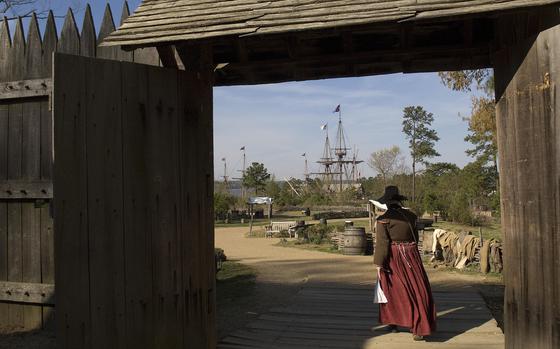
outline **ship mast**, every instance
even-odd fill
[[[334,185],[334,190],[341,192],[344,190],[344,181],[350,181],[353,185],[356,181],[356,172],[357,164],[362,163],[362,161],[356,159],[358,154],[353,154],[351,158],[348,157],[351,149],[347,147],[347,141],[346,136],[342,122],[342,114],[340,104],[335,110],[338,114],[338,124],[334,149],[330,147],[327,125],[320,127],[326,131],[325,143],[322,158],[317,162],[322,166],[322,171],[314,174],[321,176],[325,187],[331,190],[331,185]],[[352,173],[349,173],[349,165],[352,169]]]

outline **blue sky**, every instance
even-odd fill
[[[278,178],[289,177],[302,177],[304,165],[301,153],[307,153],[311,170],[318,170],[312,162],[321,156],[325,134],[320,128],[321,124],[329,123],[330,137],[334,140],[337,121],[337,115],[332,113],[337,104],[341,104],[345,129],[349,139],[349,146],[358,148],[360,159],[366,160],[371,152],[397,144],[407,154],[408,147],[401,131],[402,109],[410,105],[420,105],[435,115],[433,126],[441,138],[436,147],[441,156],[436,160],[457,163],[460,167],[470,161],[464,151],[470,146],[463,140],[467,132],[467,126],[460,116],[469,114],[471,101],[468,94],[450,91],[441,84],[436,73],[430,74],[397,74],[357,78],[351,78],[252,86],[215,88],[214,111],[214,137],[215,177],[223,174],[223,156],[227,159],[230,176],[236,176],[236,170],[241,169],[241,156],[240,147],[246,146],[248,162],[256,161],[261,162]],[[81,27],[85,5],[83,0],[39,0],[35,7],[39,10],[52,9],[57,16],[64,15],[69,5],[74,8],[77,22]],[[113,10],[115,21],[119,21],[123,2],[119,0],[105,1],[91,1],[96,28],[99,29],[104,8],[109,2]],[[360,170],[365,177],[375,173],[363,163]],[[132,12],[137,7],[141,0],[133,0],[128,3]],[[57,18],[58,30],[62,28],[63,18]]]

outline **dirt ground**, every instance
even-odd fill
[[[247,227],[237,227],[233,228],[216,228],[216,246],[224,249],[228,258],[248,265],[257,270],[256,290],[255,294],[218,309],[218,334],[220,339],[237,329],[242,328],[270,308],[287,305],[300,288],[304,286],[332,284],[334,286],[369,285],[373,286],[375,282],[375,271],[372,261],[372,256],[348,256],[286,247],[274,246],[279,240],[270,238],[244,238]],[[489,308],[501,327],[502,320],[503,286],[499,276],[485,276],[481,274],[457,272],[426,267],[433,291],[475,291],[480,293],[489,305]]]
[[[271,308],[289,304],[291,299],[303,286],[320,285],[347,286],[356,285],[374,285],[375,273],[371,256],[348,256],[276,246],[279,239],[245,238],[246,227],[216,228],[216,246],[224,249],[228,259],[238,261],[254,268],[257,272],[256,287],[250,294],[223,305],[218,310],[217,326],[219,338],[223,338],[228,334],[243,327]],[[427,268],[428,273],[433,289],[440,291],[457,291],[474,290],[482,294],[494,316],[502,328],[502,319],[503,287],[499,277],[485,276],[478,274],[470,274]],[[0,328],[0,349],[55,349],[55,337],[53,331],[18,332],[10,329]]]

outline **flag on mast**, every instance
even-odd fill
[[[334,113],[340,112],[340,104],[338,105],[337,106],[333,112]]]
[[[225,157],[220,160],[225,162],[226,160],[226,158]]]
[[[240,148],[240,152],[241,151],[245,150],[245,146],[244,146]]]
[[[306,153],[304,153],[300,156],[305,157],[306,155]]]
[[[321,126],[321,130],[325,130],[326,129],[328,124],[325,124]]]

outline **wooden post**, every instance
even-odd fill
[[[253,210],[253,204],[250,204],[249,207],[250,222],[249,229],[250,227],[249,236],[252,236],[253,218],[254,217]]]
[[[189,259],[190,250],[198,255],[199,265],[194,270],[193,278],[200,280],[200,289],[193,290],[195,304],[189,306],[189,310],[197,304],[200,310],[200,314],[195,314],[187,333],[187,338],[193,338],[193,342],[186,347],[211,349],[216,347],[216,339],[215,316],[216,318],[214,251],[214,221],[213,198],[214,189],[213,138],[213,84],[214,70],[211,47],[207,45],[175,46],[186,71],[178,83],[186,85],[186,94],[180,96],[180,102],[184,104],[184,116],[180,136],[187,143],[183,145],[188,147],[187,156],[184,160],[185,168],[185,173],[181,179],[188,189],[186,193],[187,211],[185,217],[193,217],[185,221],[188,233],[187,239],[191,240],[191,236],[195,235],[194,246],[185,248],[185,257]],[[198,324],[198,329],[191,325]],[[191,227],[192,222],[196,224]]]
[[[557,303],[560,298],[560,213],[560,93],[557,89],[560,85],[560,23],[558,8],[548,8],[538,13],[516,15],[500,20],[497,27],[498,49],[495,58],[498,145],[499,151],[502,227],[505,239],[504,257],[505,301],[505,328],[506,348],[560,348],[560,307]]]

